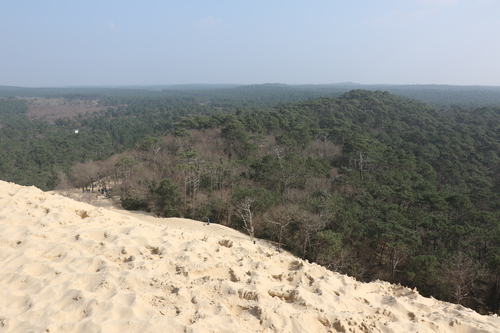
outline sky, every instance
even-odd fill
[[[324,84],[344,82],[367,84],[435,84],[500,86],[500,0],[230,0],[79,0],[2,0],[0,15],[0,85],[32,87],[159,85],[180,84],[252,84],[273,83],[296,84]]]

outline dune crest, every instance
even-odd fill
[[[160,219],[96,207],[32,187],[24,187],[0,181],[0,332],[292,332],[499,332],[500,318],[496,316],[484,316],[461,306],[423,297],[413,290],[383,282],[363,283],[299,259],[287,253],[278,253],[275,248],[262,241],[253,244],[245,235],[219,225],[203,226],[202,222],[178,219]]]

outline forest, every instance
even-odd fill
[[[0,161],[1,179],[48,190],[55,188],[105,186],[128,209],[146,210],[161,216],[180,216],[220,223],[273,243],[276,247],[362,281],[380,279],[416,288],[424,295],[468,306],[482,313],[499,313],[500,287],[500,89],[488,88],[390,86],[383,90],[367,90],[347,84],[339,86],[292,87],[283,85],[162,87],[148,90],[134,89],[30,89],[0,88],[0,141],[3,157]],[[31,114],[29,97],[95,100],[101,110],[50,120]]]

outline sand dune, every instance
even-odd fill
[[[483,316],[464,307],[423,297],[413,290],[383,282],[360,283],[349,277],[331,272],[320,266],[303,261],[286,253],[280,253],[262,240],[253,245],[245,235],[219,225],[204,226],[202,222],[179,219],[164,219],[96,207],[55,194],[45,193],[33,187],[24,187],[0,181],[0,332],[310,332],[500,332],[500,318],[496,316]]]

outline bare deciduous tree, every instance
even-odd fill
[[[472,258],[460,251],[451,257],[448,266],[445,270],[446,281],[450,284],[450,293],[457,304],[461,304],[477,286],[475,282],[486,274],[484,267],[478,262],[472,259]]]
[[[278,251],[280,251],[283,240],[283,234],[284,230],[292,221],[289,215],[289,213],[286,207],[281,207],[276,209],[271,212],[270,216],[266,216],[266,221],[270,223],[275,226],[278,230]]]
[[[371,167],[373,160],[364,156],[360,151],[358,154],[359,158],[358,159],[354,159],[350,162],[353,162],[358,170],[360,175],[360,178],[363,182],[364,178],[364,172],[370,167]]]
[[[101,168],[98,161],[87,161],[83,163],[78,163],[73,166],[71,170],[72,178],[75,186],[84,190],[90,187],[92,193],[93,192],[95,183],[98,182],[102,175],[100,171]]]
[[[237,204],[237,211],[242,220],[244,224],[244,228],[248,233],[250,237],[251,241],[254,241],[254,237],[255,233],[254,223],[253,219],[254,215],[252,204],[253,204],[255,200],[253,198],[245,197],[241,202]]]
[[[64,195],[66,195],[69,193],[66,191],[72,188],[73,188],[68,176],[65,172],[61,171],[59,171],[58,174],[58,183],[56,187],[55,186],[55,190]]]

